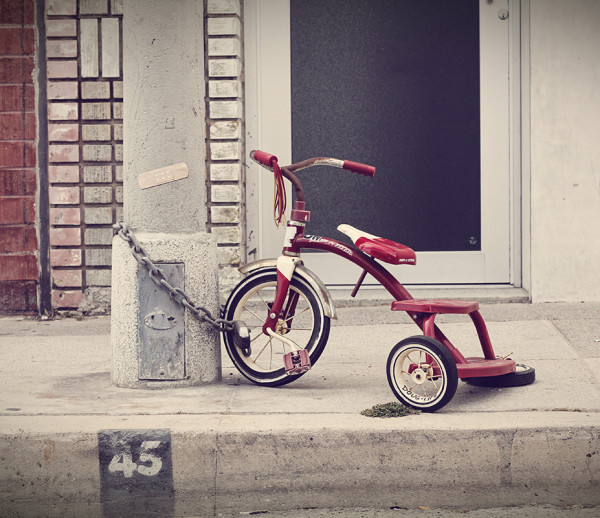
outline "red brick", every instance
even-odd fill
[[[0,166],[7,167],[24,166],[24,144],[19,142],[0,142]]]
[[[79,146],[77,145],[55,144],[57,145],[49,145],[49,161],[54,163],[59,162],[79,162]]]
[[[78,99],[78,83],[70,81],[62,81],[60,82],[48,82],[48,99]]]
[[[49,103],[48,108],[48,118],[51,120],[78,120],[78,103]]]
[[[76,78],[78,74],[77,73],[77,60],[59,61],[51,61],[49,60],[47,64],[47,74],[49,78]]]
[[[34,22],[34,0],[14,1],[16,0],[0,0],[0,19],[3,24],[15,24],[20,25],[24,23],[26,25],[32,25]]]
[[[46,34],[48,37],[77,36],[76,20],[70,19],[48,19],[46,22]]]
[[[80,194],[79,187],[61,187],[51,186],[49,189],[49,202],[52,204],[79,204],[80,200]]]
[[[82,258],[81,249],[51,249],[50,252],[50,262],[51,266],[81,266]]]
[[[0,85],[0,112],[23,112],[21,111],[32,112],[35,110],[35,93],[33,85],[13,84],[8,85]]]
[[[0,113],[0,139],[5,140],[34,140],[36,136],[35,117],[35,113]]]
[[[4,314],[25,313],[32,313],[37,312],[37,281],[5,281],[0,283],[0,313]]]
[[[78,124],[49,124],[48,129],[48,139],[51,141],[78,141],[79,137],[79,128]]]
[[[34,170],[9,170],[0,170],[0,196],[34,195],[36,191],[36,178]]]
[[[4,197],[0,199],[0,224],[13,224],[34,223],[35,219],[34,197]]]
[[[23,110],[23,89],[22,85],[0,85],[0,112],[14,112]]]
[[[0,167],[4,168],[11,167],[34,167],[36,163],[35,147],[35,143],[13,142],[0,142]]]
[[[82,274],[81,270],[52,270],[52,276],[53,284],[56,288],[75,287],[82,287]]]
[[[23,254],[21,255],[0,255],[0,281],[29,280],[37,280],[39,275],[36,255],[28,254]]]
[[[32,252],[38,250],[36,231],[34,226],[5,226],[0,229],[0,253],[15,252]]]
[[[53,308],[60,309],[77,309],[82,301],[83,295],[82,291],[78,290],[53,290],[51,299]]]
[[[77,40],[47,40],[47,57],[52,58],[72,58],[77,57]]]
[[[35,49],[34,32],[34,28],[27,28],[23,29],[20,27],[0,28],[0,55],[11,55],[15,56],[20,55],[29,55],[33,54]]]
[[[50,228],[50,244],[53,246],[77,246],[81,245],[81,232],[80,228],[76,227],[70,227],[66,228]]]
[[[79,182],[79,166],[49,166],[49,183],[75,183]]]
[[[34,57],[0,57],[0,83],[33,83]]]
[[[81,221],[81,212],[80,208],[51,207],[49,210],[50,218],[50,225],[80,225]]]

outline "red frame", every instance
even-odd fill
[[[455,360],[460,378],[495,376],[514,372],[516,368],[516,362],[511,359],[502,359],[496,358],[485,322],[478,309],[467,312],[471,319],[476,329],[484,357],[473,357],[465,358],[440,329],[435,323],[435,316],[440,313],[455,313],[452,309],[452,301],[434,301],[438,303],[429,311],[405,311],[425,335],[437,340],[445,346]],[[284,255],[299,256],[302,250],[319,250],[337,255],[352,262],[375,278],[390,294],[397,301],[409,301],[414,299],[406,289],[385,267],[363,252],[337,240],[328,237],[312,236],[299,232],[293,239],[290,246],[284,249]],[[276,300],[285,300],[285,296],[289,283],[282,283],[281,292],[278,281]],[[304,213],[304,203],[300,202]],[[292,224],[301,222],[290,220]]]

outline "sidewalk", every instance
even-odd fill
[[[231,516],[262,510],[287,510],[310,507],[483,507],[545,503],[557,505],[600,503],[600,303],[536,304],[482,304],[482,310],[497,355],[507,355],[536,368],[537,382],[527,387],[492,389],[460,384],[454,399],[438,413],[379,420],[359,415],[363,409],[395,400],[386,381],[385,362],[394,343],[419,331],[404,314],[389,311],[389,306],[339,308],[325,353],[309,374],[286,386],[269,390],[246,382],[223,356],[223,383],[200,387],[160,390],[119,389],[110,384],[110,317],[45,321],[0,316],[0,441],[0,516],[117,516],[133,516],[143,501],[145,516]],[[438,317],[438,324],[465,356],[480,356],[475,331],[468,318],[459,315]],[[121,476],[119,485],[105,475]]]

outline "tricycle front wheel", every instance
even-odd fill
[[[426,336],[415,336],[400,341],[390,352],[387,362],[387,374],[388,382],[395,396],[405,405],[426,412],[434,412],[445,406],[453,397],[456,391],[458,383],[458,373],[455,361],[447,349],[438,341]]]
[[[287,375],[284,366],[284,354],[290,352],[289,347],[277,339],[264,334],[262,329],[275,297],[277,282],[277,270],[273,268],[265,268],[250,275],[240,282],[229,297],[225,309],[225,319],[235,321],[243,321],[250,331],[250,346],[246,349],[239,349],[233,338],[233,332],[223,334],[225,347],[232,361],[241,374],[256,384],[264,386],[281,386],[297,379],[303,374]],[[311,365],[316,363],[323,351],[328,339],[330,327],[330,319],[326,315],[319,297],[312,286],[295,274],[291,280],[289,292],[277,324],[276,333],[285,336],[309,353]]]

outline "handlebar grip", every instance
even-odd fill
[[[368,165],[354,162],[346,160],[343,164],[343,168],[352,172],[370,177],[373,177],[375,174],[376,168]]]
[[[264,166],[269,168],[273,167],[273,162],[278,160],[276,156],[259,150],[254,150],[250,152],[251,158],[259,163]]]

